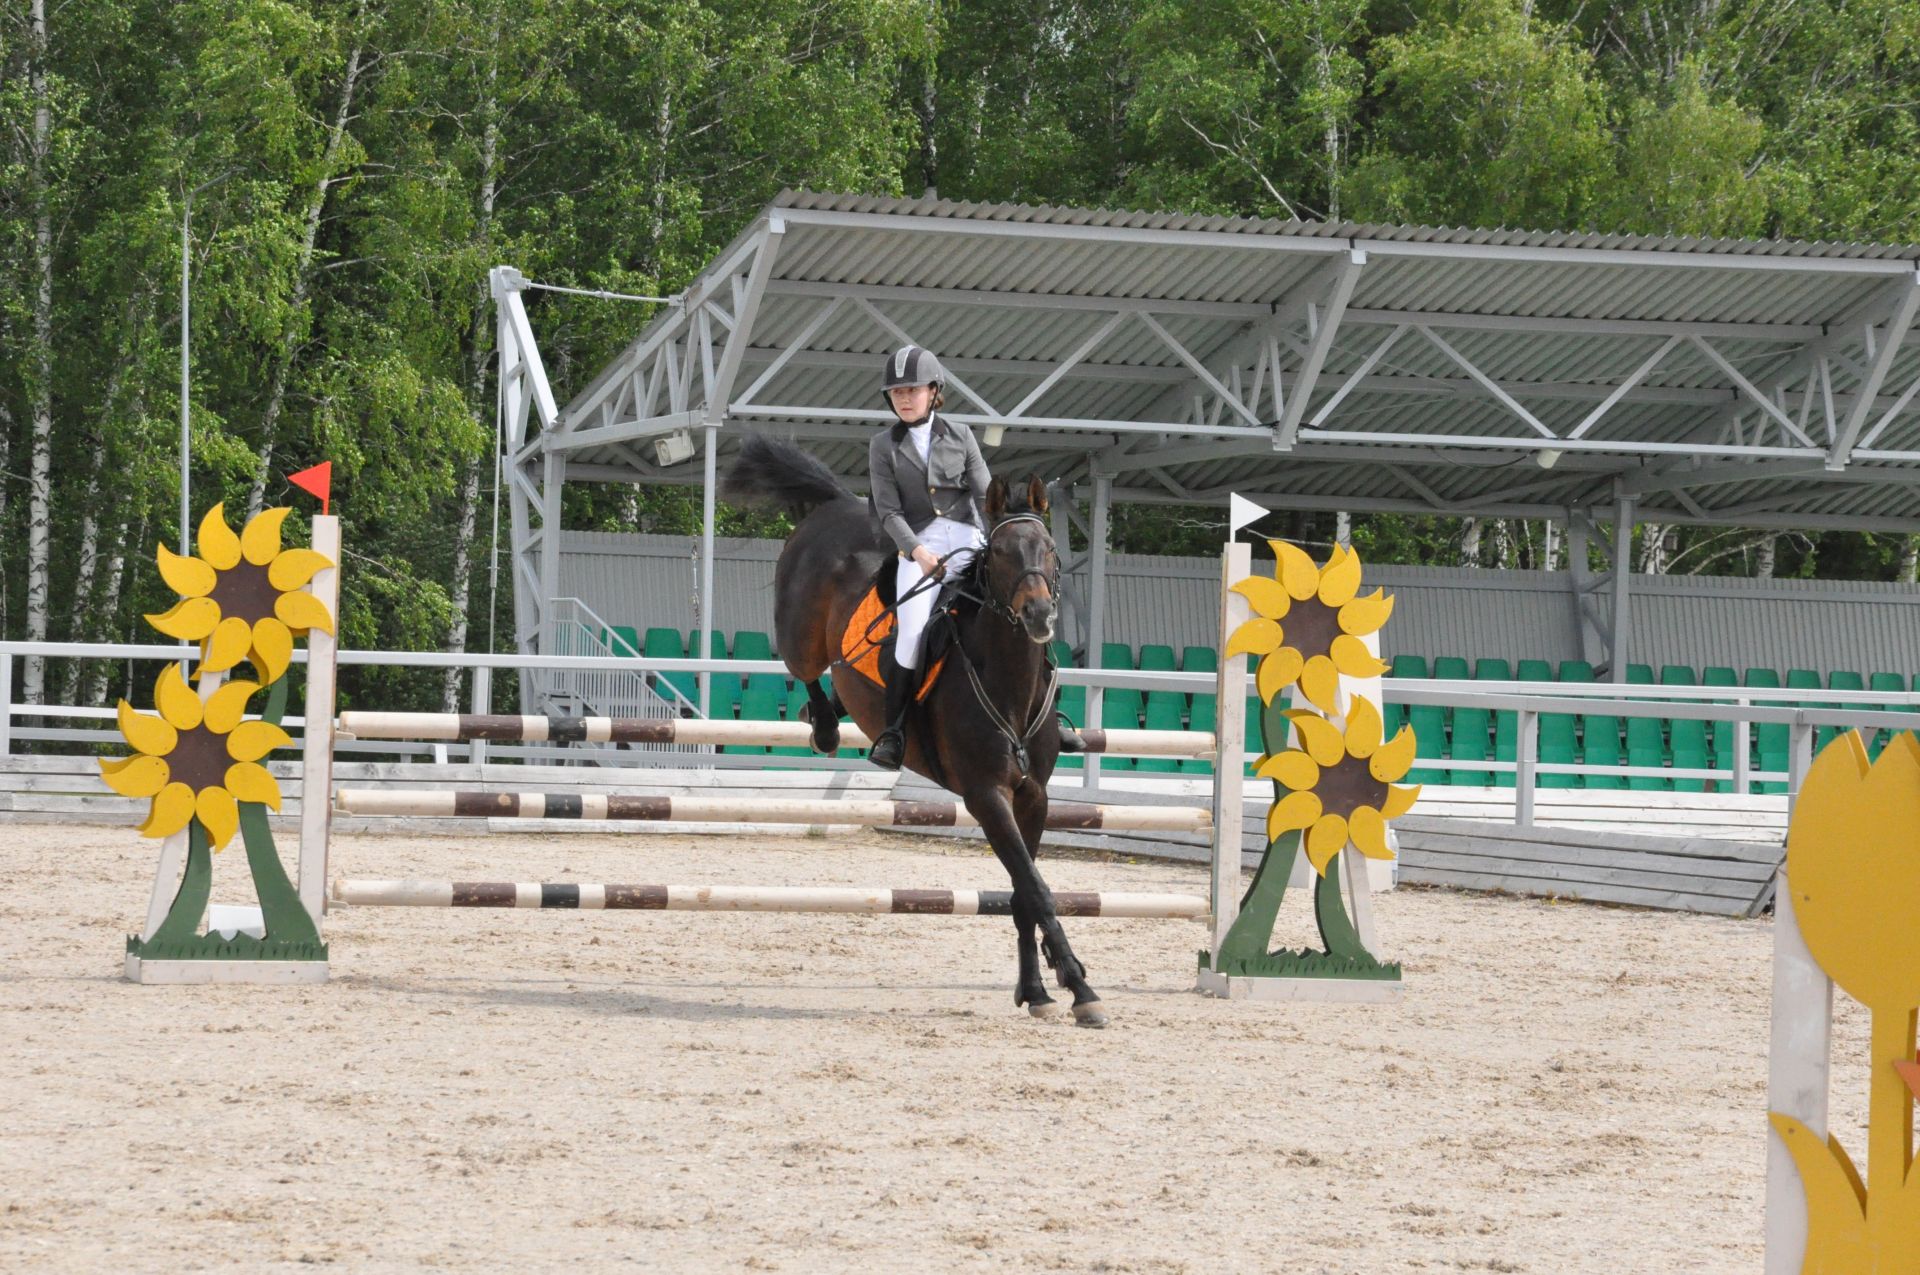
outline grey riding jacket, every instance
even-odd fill
[[[928,461],[924,464],[903,422],[875,432],[869,446],[870,506],[881,527],[902,555],[909,555],[920,542],[917,533],[939,516],[985,528],[983,510],[991,475],[969,427],[934,413]]]

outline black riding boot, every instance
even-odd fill
[[[1061,715],[1058,721],[1059,749],[1060,754],[1081,754],[1087,752],[1086,741]]]
[[[904,732],[906,715],[920,681],[920,670],[901,668],[893,658],[891,647],[886,647],[881,654],[881,666],[885,684],[884,728],[879,738],[873,742],[868,759],[880,769],[899,770],[903,764],[905,748]]]

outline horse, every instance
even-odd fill
[[[1045,484],[1031,477],[1020,492],[996,476],[986,495],[987,542],[960,588],[980,604],[953,619],[954,640],[922,701],[910,715],[904,766],[953,791],[979,824],[1011,881],[1019,966],[1014,1002],[1039,1019],[1059,1012],[1038,967],[1041,950],[1062,988],[1072,991],[1072,1018],[1079,1026],[1104,1027],[1108,1018],[1064,932],[1050,890],[1035,864],[1048,810],[1047,784],[1061,747],[1046,645],[1054,634],[1060,561],[1045,519],[1048,506]],[[723,492],[731,502],[786,508],[797,521],[776,562],[774,620],[778,649],[791,675],[807,689],[812,749],[830,756],[838,747],[841,709],[872,739],[883,726],[883,688],[844,666],[834,677],[831,697],[819,681],[842,657],[842,636],[883,566],[891,573],[895,552],[863,499],[850,492],[826,466],[797,446],[752,434],[724,479]],[[934,656],[935,626],[949,622],[935,613],[923,662]]]

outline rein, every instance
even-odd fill
[[[1050,710],[1058,684],[1058,669],[1048,656],[1045,661],[1049,677],[1030,721],[1023,730],[1016,728],[991,700],[972,657],[965,649],[958,626],[950,612],[942,612],[953,631],[953,639],[977,702],[992,724],[1012,746],[1016,768],[1024,775],[1030,771],[1028,746],[1040,729],[1052,716]],[[982,571],[981,597],[967,593],[956,585],[954,592],[979,603],[1017,628],[1021,623],[1011,606],[1011,598],[1029,576],[1039,576],[1046,584],[1050,598],[1057,599],[1059,571],[1057,560],[1053,571],[1030,567],[1015,578],[1005,602],[994,595],[990,584]],[[985,548],[991,548],[993,537],[1009,526],[1028,521],[1045,528],[1046,522],[1035,514],[1017,514],[998,522],[988,534]]]

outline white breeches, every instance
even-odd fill
[[[910,598],[906,595],[926,578],[919,564],[908,558],[901,558],[896,569],[896,598],[907,598],[898,607],[894,658],[902,668],[913,669],[918,667],[924,631],[942,586],[933,583]],[[941,517],[918,533],[922,544],[937,556],[954,555],[945,562],[949,575],[964,569],[984,542],[983,534],[974,525]]]

